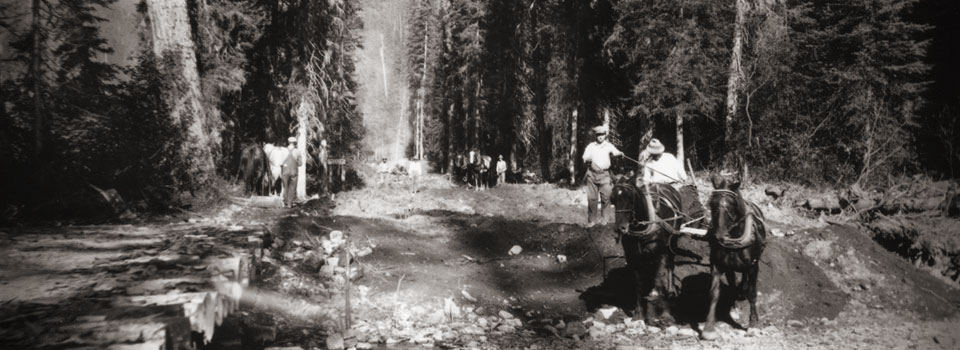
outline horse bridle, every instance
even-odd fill
[[[737,193],[733,191],[725,189],[718,189],[711,192],[711,197],[715,194],[732,196],[739,205],[743,206],[744,214],[741,218],[737,219],[724,230],[723,234],[719,234],[720,232],[714,231],[713,234],[718,243],[728,248],[737,249],[748,246],[753,243],[748,244],[752,238],[744,234],[740,238],[721,240],[721,237],[727,237],[730,231],[745,222],[748,217],[749,216],[753,215],[755,220],[757,219],[751,211],[749,206],[743,198]],[[743,230],[746,231],[748,227],[744,227]],[[756,235],[754,231],[751,235]]]

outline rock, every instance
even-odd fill
[[[504,333],[512,333],[516,332],[516,328],[510,325],[504,324],[502,324],[496,328],[496,332],[497,331]]]
[[[587,333],[587,329],[585,328],[584,324],[578,321],[574,321],[567,324],[564,330],[565,336],[570,337],[581,337]]]
[[[514,317],[512,314],[504,310],[500,310],[498,314],[500,317],[506,320],[513,319]]]
[[[619,309],[616,307],[609,307],[607,308],[602,308],[598,309],[597,314],[597,318],[604,319],[608,319]]]
[[[333,333],[328,335],[325,341],[327,349],[331,349],[335,350],[340,349],[344,349],[344,340],[343,336],[339,333]]]
[[[344,239],[343,232],[338,230],[332,230],[329,235],[329,239],[333,241],[340,241]]]
[[[796,328],[801,328],[804,326],[803,322],[802,322],[798,320],[788,320],[787,323],[788,326]]]
[[[588,329],[589,336],[593,339],[598,339],[602,337],[607,335],[609,333],[606,331],[606,327],[600,322],[596,323]]]
[[[462,334],[473,335],[481,335],[485,333],[484,329],[479,326],[474,325],[470,325],[465,327],[460,330]]]
[[[669,326],[663,330],[670,335],[675,335],[677,334],[679,330],[678,327],[674,326]]]
[[[556,256],[558,263],[562,263],[560,264],[567,262],[567,256],[565,255],[558,255]]]
[[[517,255],[521,253],[523,248],[518,245],[514,245],[509,251],[508,254],[511,255]]]
[[[358,340],[356,331],[352,329],[348,329],[344,332],[343,336],[344,348],[353,348],[357,346]]]
[[[756,328],[751,328],[747,330],[745,336],[748,337],[755,337],[760,335],[761,333],[760,329]]]
[[[471,302],[475,302],[478,300],[470,294],[465,290],[461,290],[461,295],[467,300]]]
[[[688,337],[696,337],[698,336],[697,332],[690,328],[684,328],[680,329],[677,333],[677,335]]]
[[[364,342],[358,342],[356,346],[357,349],[365,350],[374,348],[372,347],[374,346],[370,343]]]
[[[477,325],[480,327],[487,328],[488,324],[488,322],[485,318],[481,317],[477,319]]]
[[[546,325],[544,325],[543,328],[545,330],[551,334],[557,337],[560,337],[560,334],[558,330],[554,327],[548,324]]]
[[[661,330],[659,327],[652,326],[650,326],[646,328],[646,331],[652,334],[656,334],[662,331]]]

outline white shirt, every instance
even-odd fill
[[[643,180],[648,183],[665,183],[667,184],[687,181],[687,176],[680,161],[676,157],[669,153],[664,152],[657,161],[647,161],[644,173]]]
[[[582,157],[584,162],[590,161],[594,170],[604,171],[610,168],[611,163],[610,156],[619,156],[623,154],[613,145],[605,140],[602,143],[592,142],[587,146]]]
[[[506,172],[507,168],[507,165],[505,161],[501,159],[497,163],[496,169],[498,174]]]

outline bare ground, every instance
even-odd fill
[[[352,283],[352,324],[361,346],[412,346],[452,348],[684,348],[863,348],[960,348],[958,313],[960,290],[881,247],[854,227],[831,225],[799,214],[748,189],[746,195],[762,204],[773,233],[761,261],[759,309],[764,325],[748,332],[739,328],[736,315],[720,325],[722,340],[711,342],[699,341],[698,333],[706,312],[707,266],[683,262],[677,269],[682,293],[673,306],[680,324],[662,329],[637,323],[618,310],[608,320],[592,309],[600,303],[630,309],[628,292],[632,282],[623,276],[621,252],[609,227],[584,228],[585,208],[583,191],[547,185],[507,185],[479,192],[452,185],[442,177],[430,175],[416,182],[397,177],[390,183],[341,194],[330,204],[309,203],[300,209],[303,215],[282,218],[276,229],[280,242],[265,263],[262,288],[304,298],[330,309],[329,315],[343,315],[342,280],[327,280],[303,264],[304,233],[323,235],[334,229],[344,231],[353,249],[372,248],[372,253],[358,259],[364,275]],[[344,328],[340,318],[317,323],[316,319],[251,312],[244,321],[247,326],[264,324],[277,329],[275,336],[260,343],[266,345],[324,346],[324,339]],[[747,305],[725,296],[721,311],[746,315]],[[614,293],[589,304],[579,297],[590,287]],[[683,238],[681,246],[706,257],[706,243]],[[523,250],[514,256],[507,252],[515,245]]]

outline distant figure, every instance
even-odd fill
[[[284,200],[284,205],[291,208],[296,198],[296,196],[298,169],[303,163],[303,158],[296,146],[298,140],[294,137],[290,137],[288,140],[288,147],[289,153],[285,161],[282,163],[281,176],[283,184]]]
[[[328,164],[328,151],[327,144],[325,139],[320,141],[320,146],[318,152],[318,171],[320,178],[321,192],[325,193],[328,192],[329,187],[330,183],[330,170]]]
[[[377,166],[378,181],[378,185],[385,183],[387,178],[390,174],[391,170],[387,162],[387,158],[385,156]]]
[[[497,185],[505,183],[506,179],[507,164],[504,160],[502,153],[498,158],[498,161],[496,165],[497,179]]]
[[[610,195],[612,191],[612,178],[609,171],[611,164],[610,156],[622,156],[622,152],[606,140],[607,130],[606,126],[597,126],[592,129],[596,137],[595,142],[590,143],[585,149],[582,158],[584,162],[589,164],[586,176],[587,188],[588,228],[598,224],[602,225],[606,224],[603,213],[609,202]],[[598,198],[600,203],[599,208],[597,204]]]

